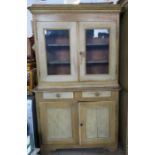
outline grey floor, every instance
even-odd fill
[[[74,149],[72,150],[58,150],[49,154],[50,155],[124,155],[123,151],[119,149],[117,150],[119,151],[114,152],[106,151],[108,150],[98,149]]]

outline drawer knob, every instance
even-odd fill
[[[84,57],[85,57],[85,52],[84,51],[80,51],[80,55]]]
[[[56,97],[60,97],[60,94],[56,94]]]
[[[83,125],[83,123],[80,123],[81,128]]]
[[[101,93],[97,92],[96,91],[95,96],[100,96],[100,94]]]

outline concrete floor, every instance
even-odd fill
[[[50,155],[124,155],[123,151],[119,149],[117,150],[119,151],[114,152],[106,151],[108,150],[98,149],[74,149],[72,150],[58,150],[49,154]]]

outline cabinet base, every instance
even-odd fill
[[[51,155],[49,154],[56,151],[56,149],[53,149],[41,148],[41,155]]]
[[[105,146],[103,148],[103,145],[100,145],[96,146],[98,145],[94,146],[83,146],[75,145],[71,146],[73,145],[67,146],[60,146],[56,145],[58,146],[48,145],[42,145],[41,148],[41,155],[50,155],[50,153],[54,152],[59,149],[82,149],[89,148],[87,149],[91,148],[92,150],[92,148],[96,149],[96,148],[108,150],[108,151],[113,152],[117,151],[117,145]]]
[[[110,147],[109,146],[108,151],[113,152],[117,151],[117,146],[112,146],[114,147]]]

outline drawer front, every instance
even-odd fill
[[[73,92],[55,92],[57,93],[53,92],[44,92],[43,95],[43,99],[73,99]]]
[[[90,92],[92,91],[88,91],[86,92],[82,92],[82,97],[85,98],[94,98],[107,97],[111,97],[112,95],[111,91],[94,91]]]

